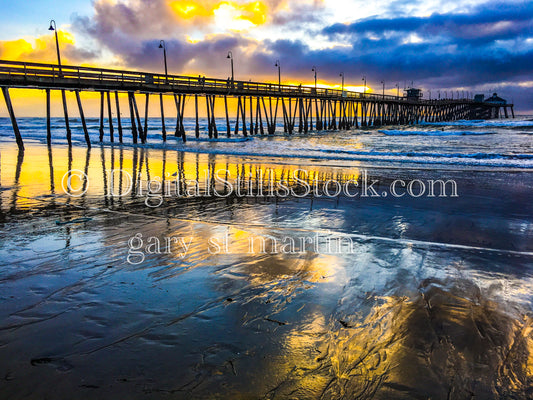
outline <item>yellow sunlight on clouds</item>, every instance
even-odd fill
[[[7,41],[0,41],[0,59],[15,61],[38,62],[46,62],[57,63],[55,39],[53,34],[51,34],[30,39],[22,39]],[[74,38],[70,33],[59,30],[58,35],[61,51],[66,47],[74,44]],[[68,63],[66,59],[63,62]]]
[[[215,24],[221,28],[229,30],[242,30],[266,23],[267,6],[260,1],[241,3],[233,1],[204,1],[200,2],[187,0],[172,0],[169,4],[174,13],[181,19],[191,21],[201,19],[212,19]]]
[[[198,2],[185,0],[176,0],[170,2],[170,6],[173,11],[181,18],[186,19],[190,19],[196,17],[209,17],[213,15],[213,10],[208,6],[206,7]]]

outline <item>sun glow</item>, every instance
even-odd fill
[[[265,23],[267,14],[267,6],[260,1],[242,3],[234,1],[213,1],[197,2],[186,0],[173,0],[168,4],[177,17],[183,20],[196,20],[199,18],[206,19],[224,30],[238,31],[248,29]]]
[[[266,20],[267,9],[266,5],[259,1],[242,4],[239,4],[235,2],[226,1],[220,3],[218,7],[214,10],[216,24],[221,27],[235,31],[239,31],[251,28],[258,25],[264,24]]]

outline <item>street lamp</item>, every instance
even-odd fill
[[[165,74],[165,81],[168,82],[168,75],[167,62],[166,49],[166,45],[164,40],[160,40],[159,48],[162,49],[163,49],[164,60]]]
[[[382,94],[384,100],[384,98],[385,85],[384,81],[381,81],[382,87]]]
[[[279,68],[278,69],[278,85],[280,91],[281,89],[281,76],[280,71],[281,65],[279,60],[276,60],[275,67]]]
[[[228,51],[227,59],[230,59],[231,61],[231,79],[232,85],[233,87],[234,79],[234,71],[233,56],[231,51]]]
[[[366,95],[366,88],[367,82],[366,77],[365,75],[362,79],[362,80],[364,83],[364,95]]]
[[[398,82],[395,86],[397,89],[397,96],[399,99],[399,88],[400,86]]]
[[[431,90],[428,90],[429,94],[429,100],[431,100]]]
[[[440,101],[441,95],[440,90],[438,90],[438,98]]]
[[[344,91],[344,72],[342,72],[338,75],[341,77],[342,77],[341,91],[342,93],[341,92],[341,96]]]
[[[56,24],[55,20],[51,20],[49,29],[50,31],[54,31],[55,33],[56,48],[58,61],[59,68],[59,72],[61,75],[62,71],[61,66],[61,61],[59,45]]]
[[[312,70],[314,73],[315,88],[315,92],[317,88],[317,70],[316,66],[313,66]]]

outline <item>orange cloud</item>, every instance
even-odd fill
[[[54,33],[42,36],[32,39],[22,39],[7,41],[0,41],[0,59],[16,61],[39,62],[46,62],[57,63],[57,58],[56,47]],[[74,38],[70,33],[60,30],[58,36],[61,51],[71,48],[74,44]],[[62,63],[68,63],[68,60],[62,52]]]

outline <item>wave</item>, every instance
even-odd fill
[[[477,127],[499,127],[503,128],[522,127],[533,127],[533,121],[529,120],[514,120],[510,121],[492,120],[456,120],[458,121],[440,122],[422,122],[418,125],[441,126],[454,126]]]
[[[401,130],[379,130],[378,132],[391,136],[408,136],[412,135],[423,136],[451,136],[474,135],[484,135],[495,134],[496,132],[470,131],[460,131],[456,130],[452,131],[423,131]]]
[[[533,153],[530,142],[514,134],[523,132],[506,132],[502,130],[482,129],[462,130],[454,127],[466,123],[476,127],[493,126],[501,121],[459,121],[441,124],[452,126],[446,130],[418,129],[414,128],[370,130],[360,130],[329,132],[324,131],[305,134],[252,136],[244,137],[240,134],[227,139],[225,129],[219,130],[219,139],[209,139],[205,129],[201,131],[200,137],[196,139],[194,131],[195,120],[186,120],[184,124],[187,137],[187,144],[174,136],[173,126],[167,123],[167,143],[163,142],[159,124],[161,120],[153,119],[147,133],[148,145],[119,144],[117,126],[114,130],[115,146],[163,149],[193,153],[225,155],[243,157],[263,157],[292,159],[323,160],[342,163],[363,161],[391,165],[425,164],[528,169],[533,169]],[[21,119],[23,141],[46,143],[46,124],[44,119]],[[459,137],[464,135],[480,136],[478,141],[466,140],[454,142],[453,147],[443,148],[440,144],[425,138],[431,136],[454,136]],[[59,119],[53,120],[52,144],[66,144],[66,132]],[[85,137],[78,121],[71,121],[72,141],[75,145],[85,146]],[[0,119],[0,136],[14,142],[14,135],[9,120]],[[100,145],[97,119],[91,119],[88,124],[91,142],[96,146]],[[125,143],[132,143],[131,128],[123,124],[123,137]],[[484,142],[480,137],[493,134],[506,135],[501,141],[496,141],[491,138]],[[104,145],[111,145],[109,138],[109,127],[105,125]],[[533,125],[533,121],[511,121],[504,124],[527,123]],[[409,140],[404,140],[401,136],[410,136]]]
[[[443,165],[458,166],[493,167],[525,169],[533,169],[533,154],[472,153],[472,154],[452,153],[406,152],[364,151],[355,151],[317,148],[299,152],[276,151],[274,147],[271,152],[256,148],[247,149],[235,148],[193,147],[189,145],[177,145],[160,143],[154,144],[136,145],[139,147],[153,149],[169,149],[192,153],[247,157],[264,157],[292,159],[306,159],[326,161],[360,161],[407,164]],[[124,144],[123,147],[136,147],[132,144]],[[112,145],[104,141],[103,145]]]

